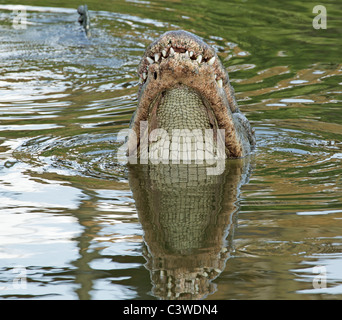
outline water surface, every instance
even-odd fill
[[[138,1],[114,1],[88,1],[91,16],[92,39],[86,38],[77,22],[77,1],[32,1],[26,6],[27,24],[21,30],[13,26],[16,6],[11,1],[0,1],[0,298],[5,299],[27,298],[41,299],[340,299],[342,295],[342,124],[341,3],[327,0],[328,29],[316,30],[312,27],[314,1],[288,1],[284,4],[271,1]],[[214,46],[228,71],[241,108],[256,129],[257,149],[246,161],[229,161],[223,176],[207,177],[197,168],[183,181],[173,179],[185,176],[182,167],[172,172],[167,169],[129,168],[118,163],[116,155],[123,140],[117,139],[117,133],[128,125],[136,104],[137,84],[136,68],[147,45],[160,34],[170,29],[184,29],[194,32]],[[324,280],[317,285],[317,275]]]

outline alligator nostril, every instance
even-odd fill
[[[154,74],[154,78],[156,81],[157,77],[157,72],[155,70]]]

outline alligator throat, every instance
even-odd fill
[[[206,107],[197,93],[189,87],[182,86],[171,89],[162,94],[161,101],[156,112],[158,127],[162,128],[169,132],[173,129],[187,129],[191,130],[196,129],[210,129],[212,126],[209,119],[208,112],[211,112]]]

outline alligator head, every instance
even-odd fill
[[[230,84],[228,74],[219,59],[214,49],[192,33],[185,31],[171,31],[164,34],[147,48],[138,68],[140,86],[138,94],[138,106],[132,118],[130,127],[133,133],[129,139],[129,150],[139,154],[139,146],[141,154],[143,136],[151,134],[154,129],[161,129],[168,134],[173,130],[181,129],[192,130],[198,129],[203,130],[212,130],[216,144],[219,131],[225,146],[224,153],[228,158],[239,158],[249,154],[255,144],[254,131],[246,117],[241,113],[236,102],[233,89]],[[167,153],[172,151],[170,138],[162,140]],[[156,143],[156,138],[148,137],[148,148],[151,149],[151,145]],[[141,123],[147,123],[146,130],[142,130]]]

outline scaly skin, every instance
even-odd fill
[[[129,166],[129,180],[141,224],[144,231],[144,246],[143,253],[147,262],[145,266],[150,272],[154,295],[163,299],[201,299],[215,291],[215,286],[212,282],[223,270],[232,250],[234,232],[237,216],[237,202],[241,185],[248,182],[250,171],[249,157],[241,159],[226,161],[226,167],[223,174],[211,176],[206,174],[206,166],[186,165],[141,165]]]
[[[154,295],[163,299],[202,299],[216,290],[212,281],[224,270],[226,261],[229,257],[232,243],[239,187],[249,179],[249,157],[237,160],[223,161],[225,165],[223,172],[208,175],[207,164],[181,164],[175,165],[161,163],[129,166],[129,180],[139,217],[144,233],[146,267],[151,273]],[[134,133],[129,138],[129,151],[145,152],[142,145],[146,135],[146,130],[140,132],[140,121],[148,121],[148,135],[158,127],[167,131],[177,129],[225,129],[225,150],[228,158],[239,158],[249,154],[255,144],[254,133],[248,121],[238,108],[227,73],[213,49],[193,34],[183,31],[172,31],[166,33],[148,47],[139,66],[140,86],[138,96],[138,106],[130,124]],[[156,141],[150,141],[148,146],[150,155],[156,145]],[[140,149],[134,144],[140,142]]]
[[[254,131],[246,117],[240,111],[236,102],[233,89],[230,84],[228,74],[212,47],[207,44],[194,34],[184,31],[171,31],[164,34],[147,48],[138,68],[138,73],[140,80],[140,86],[138,96],[138,105],[131,121],[131,126],[137,138],[137,146],[133,145],[136,139],[129,139],[129,149],[139,151],[140,133],[140,121],[148,121],[149,132],[156,128],[162,128],[159,124],[169,119],[158,119],[158,107],[165,98],[165,94],[181,86],[190,88],[197,93],[208,111],[208,116],[214,130],[225,129],[224,139],[227,158],[238,158],[243,157],[250,153],[255,143]],[[213,114],[214,119],[210,119],[209,114]]]

